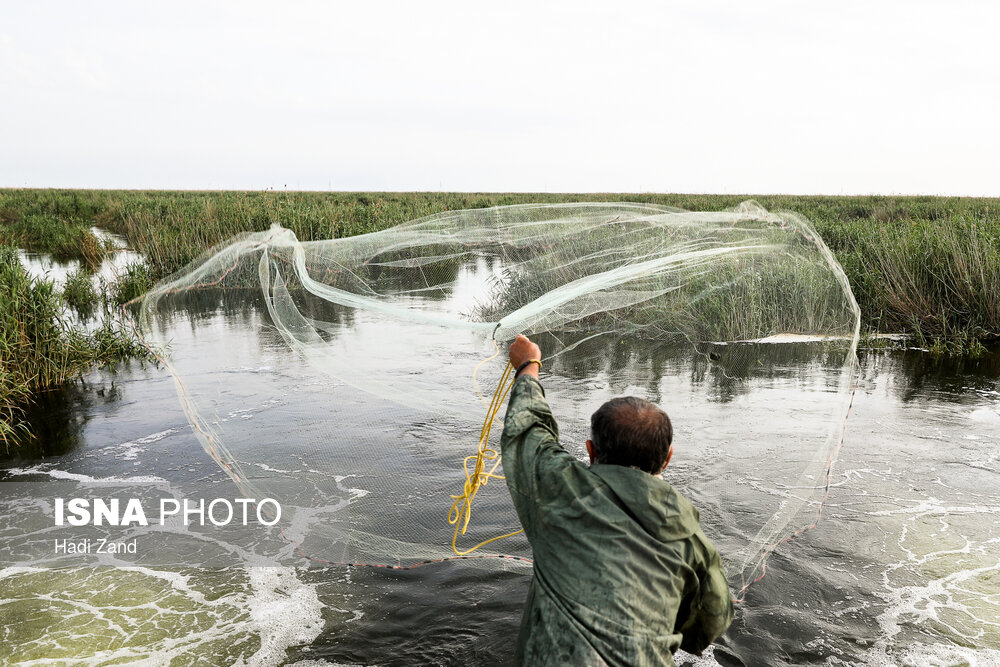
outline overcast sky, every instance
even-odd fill
[[[0,2],[0,187],[195,188],[359,190],[622,191],[745,193],[914,193],[1000,196],[1000,3],[904,0],[756,2],[384,2],[250,3]]]

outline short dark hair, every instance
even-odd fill
[[[597,463],[634,467],[652,474],[659,474],[667,459],[673,436],[672,426],[668,415],[656,405],[637,397],[630,396],[612,399],[603,404],[591,417],[591,438]]]

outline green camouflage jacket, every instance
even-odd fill
[[[515,661],[525,665],[673,665],[673,653],[679,648],[698,655],[728,628],[733,616],[732,602],[718,552],[700,529],[699,512],[666,481],[640,470],[614,465],[584,465],[559,445],[557,425],[546,402],[540,382],[525,374],[515,381],[508,407],[501,443],[505,479],[534,554],[533,576],[522,621]]]

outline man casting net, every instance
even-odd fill
[[[520,527],[503,482],[491,439],[484,447],[484,470],[463,532],[446,520],[457,495],[461,501],[470,463],[508,359],[498,352],[523,332],[543,349],[545,393],[559,419],[562,442],[583,460],[591,412],[611,397],[630,393],[662,405],[674,419],[676,453],[668,478],[703,511],[703,526],[726,557],[727,576],[736,591],[761,575],[766,556],[783,538],[813,523],[825,494],[851,395],[860,314],[840,266],[809,224],[797,215],[769,213],[750,201],[727,212],[691,212],[649,204],[599,203],[518,206],[447,212],[362,236],[304,243],[280,226],[232,239],[154,288],[142,301],[138,324],[147,342],[170,346],[169,365],[196,436],[247,497],[278,499],[282,505],[281,535],[289,559],[406,566],[449,557]],[[532,555],[522,534],[487,543],[471,553],[482,565],[515,564]],[[241,325],[195,327],[180,337],[169,323],[179,311],[226,313]],[[204,337],[225,338],[229,354],[215,361],[190,353]],[[259,383],[233,383],[227,379],[235,366],[258,371]]]

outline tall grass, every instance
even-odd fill
[[[52,281],[31,277],[21,264],[15,248],[0,246],[0,332],[0,442],[6,444],[27,434],[22,417],[27,402],[40,392],[59,386],[96,364],[109,364],[129,358],[146,356],[146,350],[133,335],[107,317],[95,331],[88,331],[68,325],[63,298]]]
[[[334,238],[380,230],[404,221],[447,210],[536,202],[599,201],[633,201],[675,206],[691,210],[723,210],[752,197],[768,209],[794,211],[809,219],[842,264],[856,294],[867,331],[904,332],[932,339],[986,339],[1000,336],[1000,299],[997,288],[997,269],[1000,259],[1000,199],[940,197],[851,197],[649,194],[457,193],[225,192],[0,190],[0,239],[24,239],[35,247],[63,243],[50,222],[54,217],[80,229],[91,223],[123,235],[132,247],[145,255],[154,281],[179,270],[209,247],[242,232],[266,230],[274,220],[289,228],[302,240]],[[32,232],[26,218],[30,216],[44,231]]]
[[[870,252],[861,255],[865,273],[878,288],[868,299],[871,304],[877,306],[883,328],[911,330],[924,337],[952,339],[965,337],[973,339],[996,336],[1000,328],[1000,227],[981,220],[965,218],[934,226],[915,224],[881,228],[875,233]]]
[[[48,252],[57,260],[79,259],[92,270],[99,266],[108,251],[90,229],[99,211],[104,209],[106,199],[102,196],[71,191],[37,190],[9,190],[0,193],[0,244],[11,245],[26,249]]]
[[[127,265],[114,282],[108,285],[106,292],[109,301],[114,305],[121,306],[145,294],[153,285],[154,281],[148,265],[141,262],[134,262]]]
[[[89,317],[97,308],[100,298],[94,284],[92,274],[85,269],[81,268],[68,274],[63,289],[63,297],[67,305],[73,308],[83,317]]]

